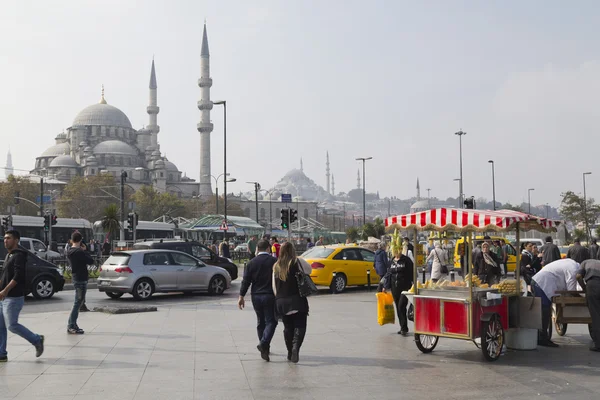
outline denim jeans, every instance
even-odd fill
[[[261,346],[269,347],[278,323],[275,314],[275,296],[272,294],[252,294],[252,302],[257,318],[257,333]]]
[[[85,303],[85,298],[87,290],[88,281],[73,281],[75,296],[74,304],[72,309],[70,315],[68,322],[68,328],[78,328],[77,321],[79,315],[79,311],[82,304]]]
[[[6,297],[4,300],[0,301],[0,357],[7,357],[7,330],[22,337],[33,345],[39,343],[41,339],[39,335],[33,333],[28,329],[18,323],[19,314],[24,304],[24,297]]]

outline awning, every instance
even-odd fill
[[[498,210],[494,211],[488,210],[456,209],[439,208],[410,214],[387,217],[385,221],[386,230],[398,229],[403,230],[413,229],[424,230],[466,232],[471,231],[502,231],[515,230],[517,222],[521,230],[555,231],[562,221],[547,219],[511,210]]]
[[[246,235],[263,235],[265,228],[250,218],[238,216],[227,216],[228,230],[230,233],[235,232],[236,234],[241,236]],[[224,220],[224,215],[207,215],[187,224],[182,225],[180,228],[197,231],[212,232],[219,231]]]

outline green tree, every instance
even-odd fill
[[[595,204],[594,198],[589,198],[584,202],[584,198],[571,191],[566,192],[561,194],[562,198],[561,204],[559,208],[559,211],[564,220],[568,221],[576,225],[580,223],[587,224],[587,226],[594,225],[600,214],[600,205]],[[586,238],[587,234],[585,234],[579,238]],[[584,209],[584,204],[585,206],[585,212]]]
[[[524,212],[524,211],[521,207],[517,205],[513,205],[510,203],[504,203],[506,204],[502,205],[502,209],[516,211],[520,212]]]
[[[138,212],[140,220],[153,220],[163,215],[180,216],[185,210],[185,206],[182,200],[170,193],[163,193],[159,192],[150,186],[143,186],[133,194],[132,199],[136,204],[136,211]]]
[[[585,240],[586,236],[585,230],[583,229],[574,228],[572,235],[574,240]]]
[[[36,203],[36,197],[40,195],[40,185],[32,182],[27,178],[10,175],[6,181],[0,183],[0,214],[6,214],[9,206],[15,206],[16,214],[32,216],[38,215],[39,207],[32,204],[27,201],[20,200],[17,205],[15,196],[17,196],[30,201]]]
[[[347,238],[350,239],[351,242],[356,242],[359,237],[359,235],[358,228],[354,227],[348,227],[346,231]]]
[[[101,225],[103,229],[109,236],[111,240],[115,238],[116,233],[120,231],[120,212],[119,207],[115,204],[110,204],[104,209],[103,216],[101,220]]]
[[[369,236],[376,237],[376,231],[375,226],[374,224],[369,222],[363,225],[362,236],[361,234],[362,240],[367,240]]]
[[[375,233],[374,237],[381,238],[385,233],[385,226],[383,220],[380,218],[376,218],[374,221],[373,226],[374,224]]]

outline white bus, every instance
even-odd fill
[[[175,226],[173,223],[146,221],[139,220],[136,231],[136,239],[173,238]],[[102,244],[106,238],[106,233],[102,227],[102,221],[96,221],[93,225],[94,239],[98,240]],[[125,221],[125,240],[129,241],[133,240],[133,234],[129,229],[127,221]]]
[[[61,218],[57,218],[57,224],[52,226],[52,242],[56,242],[59,247],[63,247],[70,238],[72,233],[76,231],[80,232],[85,240],[88,241],[92,238],[92,226],[90,222],[84,219]],[[12,215],[12,228],[20,232],[20,236],[38,239],[45,243],[48,239],[47,232],[44,231],[44,221],[43,217],[35,216],[30,216]],[[6,215],[1,215],[0,218],[6,217]]]

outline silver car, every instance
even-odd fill
[[[120,298],[124,293],[131,293],[136,300],[147,300],[156,292],[183,292],[206,291],[210,294],[221,295],[227,289],[231,287],[231,278],[228,272],[222,268],[208,265],[186,253],[177,251],[157,249],[153,250],[136,250],[115,252],[102,265],[97,283],[100,292],[104,292],[110,297],[114,299]]]

